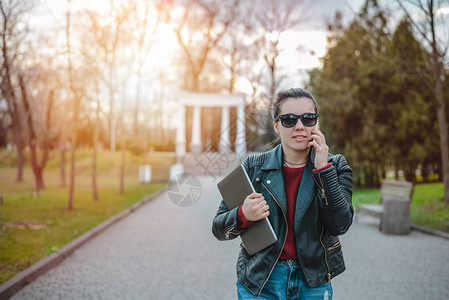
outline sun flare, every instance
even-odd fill
[[[110,10],[111,5],[111,1],[107,0],[97,0],[93,1],[85,0],[76,0],[74,1],[70,1],[70,7],[72,11],[77,11],[81,10],[86,9],[92,10],[101,13],[105,13]],[[47,9],[53,13],[58,14],[67,12],[69,1],[59,0],[46,0]]]

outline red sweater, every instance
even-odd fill
[[[283,165],[283,172],[287,198],[287,222],[288,228],[286,241],[284,247],[280,256],[280,259],[284,260],[291,259],[297,260],[296,247],[294,231],[294,215],[295,211],[296,199],[298,192],[299,186],[306,166],[299,168],[290,168]]]
[[[283,169],[284,181],[286,189],[287,201],[287,223],[288,229],[286,241],[284,247],[280,256],[280,259],[284,260],[291,259],[297,260],[297,256],[295,239],[294,230],[294,214],[295,210],[296,198],[298,193],[299,187],[305,167],[299,168],[291,168],[284,166]],[[242,229],[250,226],[253,222],[247,220],[244,215],[242,210],[242,206],[240,206],[238,212],[238,228]],[[320,171],[329,167],[333,164],[329,163],[326,166],[320,169],[313,169],[314,172]]]

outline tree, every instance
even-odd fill
[[[265,65],[268,75],[269,80],[267,86],[268,86],[265,98],[267,111],[270,111],[283,77],[280,73],[280,69],[277,61],[282,50],[280,46],[280,37],[285,31],[294,29],[304,20],[302,12],[307,1],[287,0],[282,1],[270,0],[255,1],[253,14],[248,17],[252,25],[253,31],[253,37],[259,50],[259,55]],[[272,117],[264,117],[265,137],[265,142],[271,142],[275,137],[272,124]]]
[[[132,10],[132,4],[120,1],[110,1],[110,9],[107,15],[102,15],[93,11],[86,10],[90,22],[89,27],[89,34],[85,37],[91,41],[90,50],[93,56],[98,57],[94,63],[100,66],[97,70],[102,71],[101,78],[109,91],[109,115],[110,149],[114,152],[116,148],[116,134],[118,117],[116,111],[116,101],[118,90],[123,86],[119,83],[118,72],[118,63],[120,44],[125,43],[124,26]]]
[[[133,59],[135,66],[135,71],[137,78],[136,92],[135,96],[136,100],[134,111],[134,122],[133,127],[134,134],[138,136],[140,135],[139,114],[141,106],[141,90],[143,82],[145,62],[154,42],[154,36],[159,26],[161,20],[162,14],[157,13],[161,8],[163,0],[154,1],[154,7],[157,14],[154,17],[151,13],[151,9],[150,0],[146,0],[142,2],[138,1],[131,6],[130,13],[131,25],[133,26],[131,30],[134,37],[136,50]],[[143,15],[141,13],[143,8]]]
[[[211,51],[215,49],[228,30],[237,15],[238,1],[234,0],[227,0],[223,1],[215,0],[211,1],[199,0],[180,1],[172,0],[166,2],[163,7],[165,14],[166,21],[172,26],[179,44],[185,57],[184,72],[183,77],[184,81],[182,88],[194,92],[200,92],[202,89],[200,82],[201,75],[208,60]],[[173,13],[182,10],[180,14]]]
[[[33,4],[28,1],[20,2],[18,1],[9,0],[5,1],[0,1],[1,22],[0,33],[1,53],[0,60],[1,64],[0,77],[0,84],[1,96],[6,102],[9,115],[11,120],[11,124],[13,140],[16,146],[17,156],[17,165],[18,169],[16,181],[23,182],[23,177],[24,157],[23,152],[26,144],[25,125],[22,101],[17,84],[18,80],[19,68],[20,47],[26,36],[27,32],[27,28],[23,29],[19,29],[19,25],[24,14],[30,10]]]
[[[73,199],[74,201],[75,177],[76,172],[75,167],[75,156],[77,144],[77,129],[79,118],[80,104],[82,95],[79,87],[80,81],[77,81],[73,68],[72,52],[71,33],[71,0],[67,0],[66,25],[66,34],[67,76],[69,80],[69,89],[72,95],[72,114],[73,112],[72,123],[71,150],[70,161],[71,159],[70,175],[70,179],[69,194],[67,208],[69,210],[73,210],[74,206]]]
[[[121,1],[110,1],[110,9],[107,14],[102,14],[91,11],[87,11],[90,23],[87,28],[86,38],[91,41],[89,47],[84,47],[84,56],[88,61],[92,63],[93,68],[109,92],[109,113],[110,143],[111,151],[115,151],[118,136],[121,149],[121,160],[119,184],[119,189],[120,193],[124,193],[124,185],[125,147],[126,140],[125,125],[123,121],[126,107],[123,102],[125,98],[125,86],[132,70],[123,67],[132,60],[125,47],[121,47],[132,42],[131,35],[126,35],[126,27],[133,18],[132,17],[138,18],[137,13],[137,2],[133,1],[125,3]],[[146,18],[138,30],[143,31],[139,36],[139,53],[146,51],[145,38],[145,32],[148,20]],[[140,75],[141,69],[138,69],[138,98],[140,93]],[[146,9],[145,13],[148,14],[148,3],[145,1]],[[123,100],[118,104],[118,99]]]
[[[20,73],[18,77],[20,89],[22,97],[23,105],[27,123],[28,135],[28,144],[30,151],[30,157],[32,169],[35,178],[37,194],[40,195],[40,190],[45,188],[43,173],[49,154],[51,146],[51,142],[56,136],[51,130],[54,125],[52,120],[55,92],[56,88],[53,83],[58,81],[57,76],[50,71],[44,70],[42,66],[37,65],[33,68],[26,69],[27,75]],[[42,152],[39,159],[38,150]],[[39,121],[43,124],[39,127]],[[45,109],[42,112],[41,106]],[[30,94],[28,90],[33,91]]]
[[[99,138],[100,118],[100,114],[101,110],[99,101],[97,99],[96,104],[96,109],[95,122],[94,135],[93,146],[94,150],[92,164],[92,196],[94,201],[98,201],[99,199],[98,193],[97,178],[97,157]]]
[[[8,113],[7,109],[3,108],[1,109],[0,110],[0,147],[5,148],[6,148],[7,144],[7,137],[8,131],[7,124],[5,119],[7,118],[8,114]],[[0,106],[3,100],[0,97]]]
[[[330,35],[329,49],[323,60],[323,69],[312,71],[310,84],[320,104],[321,121],[320,125],[334,151],[343,151],[354,164],[355,172],[355,182],[359,185],[377,186],[386,175],[386,169],[404,169],[407,179],[414,181],[415,177],[415,170],[421,165],[429,161],[433,152],[429,150],[433,129],[432,106],[426,100],[429,94],[427,86],[431,81],[420,68],[429,61],[429,56],[412,34],[409,23],[401,21],[393,34],[389,34],[385,13],[376,1],[368,0],[358,15],[347,28],[342,28],[341,15],[337,15],[336,20],[329,27],[332,31]]]
[[[333,31],[331,35],[330,47],[323,60],[323,67],[321,71],[316,71],[311,74],[311,85],[320,105],[320,113],[323,117],[320,121],[320,126],[326,134],[327,139],[335,150],[344,151],[350,160],[358,162],[357,176],[355,180],[357,184],[372,185],[377,185],[380,179],[379,172],[385,164],[386,154],[394,142],[388,139],[388,123],[379,121],[388,120],[391,113],[385,93],[385,78],[389,77],[389,70],[385,66],[385,47],[388,36],[385,17],[375,1],[367,1],[358,15],[345,30],[341,24],[341,16],[337,14],[335,24],[329,27]]]
[[[437,13],[443,3],[448,1],[428,0],[410,0],[404,1],[418,8],[420,12],[424,15],[425,22],[419,22],[413,19],[403,2],[397,0],[397,2],[420,35],[430,50],[432,59],[431,69],[434,77],[434,96],[436,103],[437,117],[439,130],[439,134],[441,153],[441,164],[443,171],[444,191],[444,200],[449,206],[449,149],[448,126],[446,115],[446,105],[443,92],[444,64],[445,55],[446,51],[437,36],[437,24],[438,18]]]
[[[435,106],[434,101],[429,101],[432,97],[432,76],[422,68],[430,63],[431,59],[424,47],[415,38],[410,22],[406,19],[400,21],[387,48],[387,55],[392,58],[396,70],[391,77],[388,89],[389,98],[395,99],[392,109],[394,117],[390,123],[392,137],[396,142],[395,151],[391,152],[389,157],[396,170],[396,178],[399,167],[404,169],[406,180],[415,181],[416,169],[426,170],[428,164],[439,165],[438,153],[433,149],[438,148],[433,137],[439,134],[436,129],[437,123],[434,118]]]
[[[212,92],[222,91],[230,94],[239,92],[236,83],[240,80],[246,80],[252,89],[251,99],[255,99],[262,91],[262,78],[264,75],[264,65],[260,63],[259,56],[259,50],[255,43],[257,38],[254,33],[256,26],[255,22],[252,17],[255,5],[253,1],[245,1],[240,3],[235,19],[229,26],[228,32],[222,39],[218,45],[216,50],[211,57],[213,61],[205,71],[212,74],[216,74],[216,76],[209,76],[203,79],[210,80],[208,83],[210,87],[208,90]]]
[[[167,0],[161,7],[161,12],[164,13],[164,19],[173,29],[177,41],[180,47],[180,56],[177,64],[181,78],[179,85],[180,88],[191,92],[217,92],[221,90],[216,84],[216,77],[210,80],[216,73],[205,73],[206,67],[213,70],[218,64],[214,64],[213,53],[219,50],[219,44],[227,34],[231,25],[236,20],[239,5],[239,1],[235,0],[227,0],[223,1],[217,0]],[[206,142],[207,147],[211,146],[215,149],[214,140],[212,136],[212,126],[207,126],[202,137]],[[216,108],[206,108],[202,110],[209,112],[202,115],[206,120],[204,123],[210,124],[210,120],[215,116]],[[191,127],[191,117],[192,110],[189,106],[186,110],[187,120],[187,128]],[[188,144],[190,139],[189,130],[186,136]]]

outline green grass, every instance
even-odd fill
[[[442,231],[449,233],[449,206],[443,202],[444,188],[443,183],[429,183],[427,184],[419,184],[415,186],[413,197],[411,204],[411,209],[410,216],[413,223],[429,228]],[[355,199],[360,199],[360,203],[377,203],[379,198],[379,189],[363,189],[361,190],[355,190],[353,197],[355,205],[356,203]]]
[[[66,210],[69,188],[59,186],[59,156],[54,152],[44,173],[46,189],[42,191],[39,198],[34,192],[34,178],[29,167],[25,168],[23,183],[15,183],[16,169],[9,165],[13,160],[10,153],[0,152],[0,158],[6,158],[0,166],[0,191],[3,195],[4,206],[0,206],[0,284],[4,282],[49,254],[56,251],[77,237],[111,217],[119,213],[145,197],[166,186],[168,170],[168,166],[174,162],[171,155],[154,156],[148,158],[153,168],[153,178],[164,178],[164,181],[143,185],[138,182],[138,167],[143,159],[127,153],[125,173],[125,191],[124,195],[119,194],[119,179],[120,153],[101,152],[98,157],[98,183],[99,201],[93,201],[91,189],[91,171],[92,157],[87,150],[77,152],[77,171],[74,204],[74,210],[70,211]],[[67,181],[69,168],[67,166]]]

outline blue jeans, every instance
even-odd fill
[[[272,300],[277,299],[291,299],[310,300],[314,299],[327,300],[332,300],[332,287],[330,281],[317,287],[311,288],[306,282],[302,271],[298,262],[291,260],[279,260],[273,270],[260,295],[256,297],[237,281],[237,292],[239,300],[256,299],[268,299]]]

